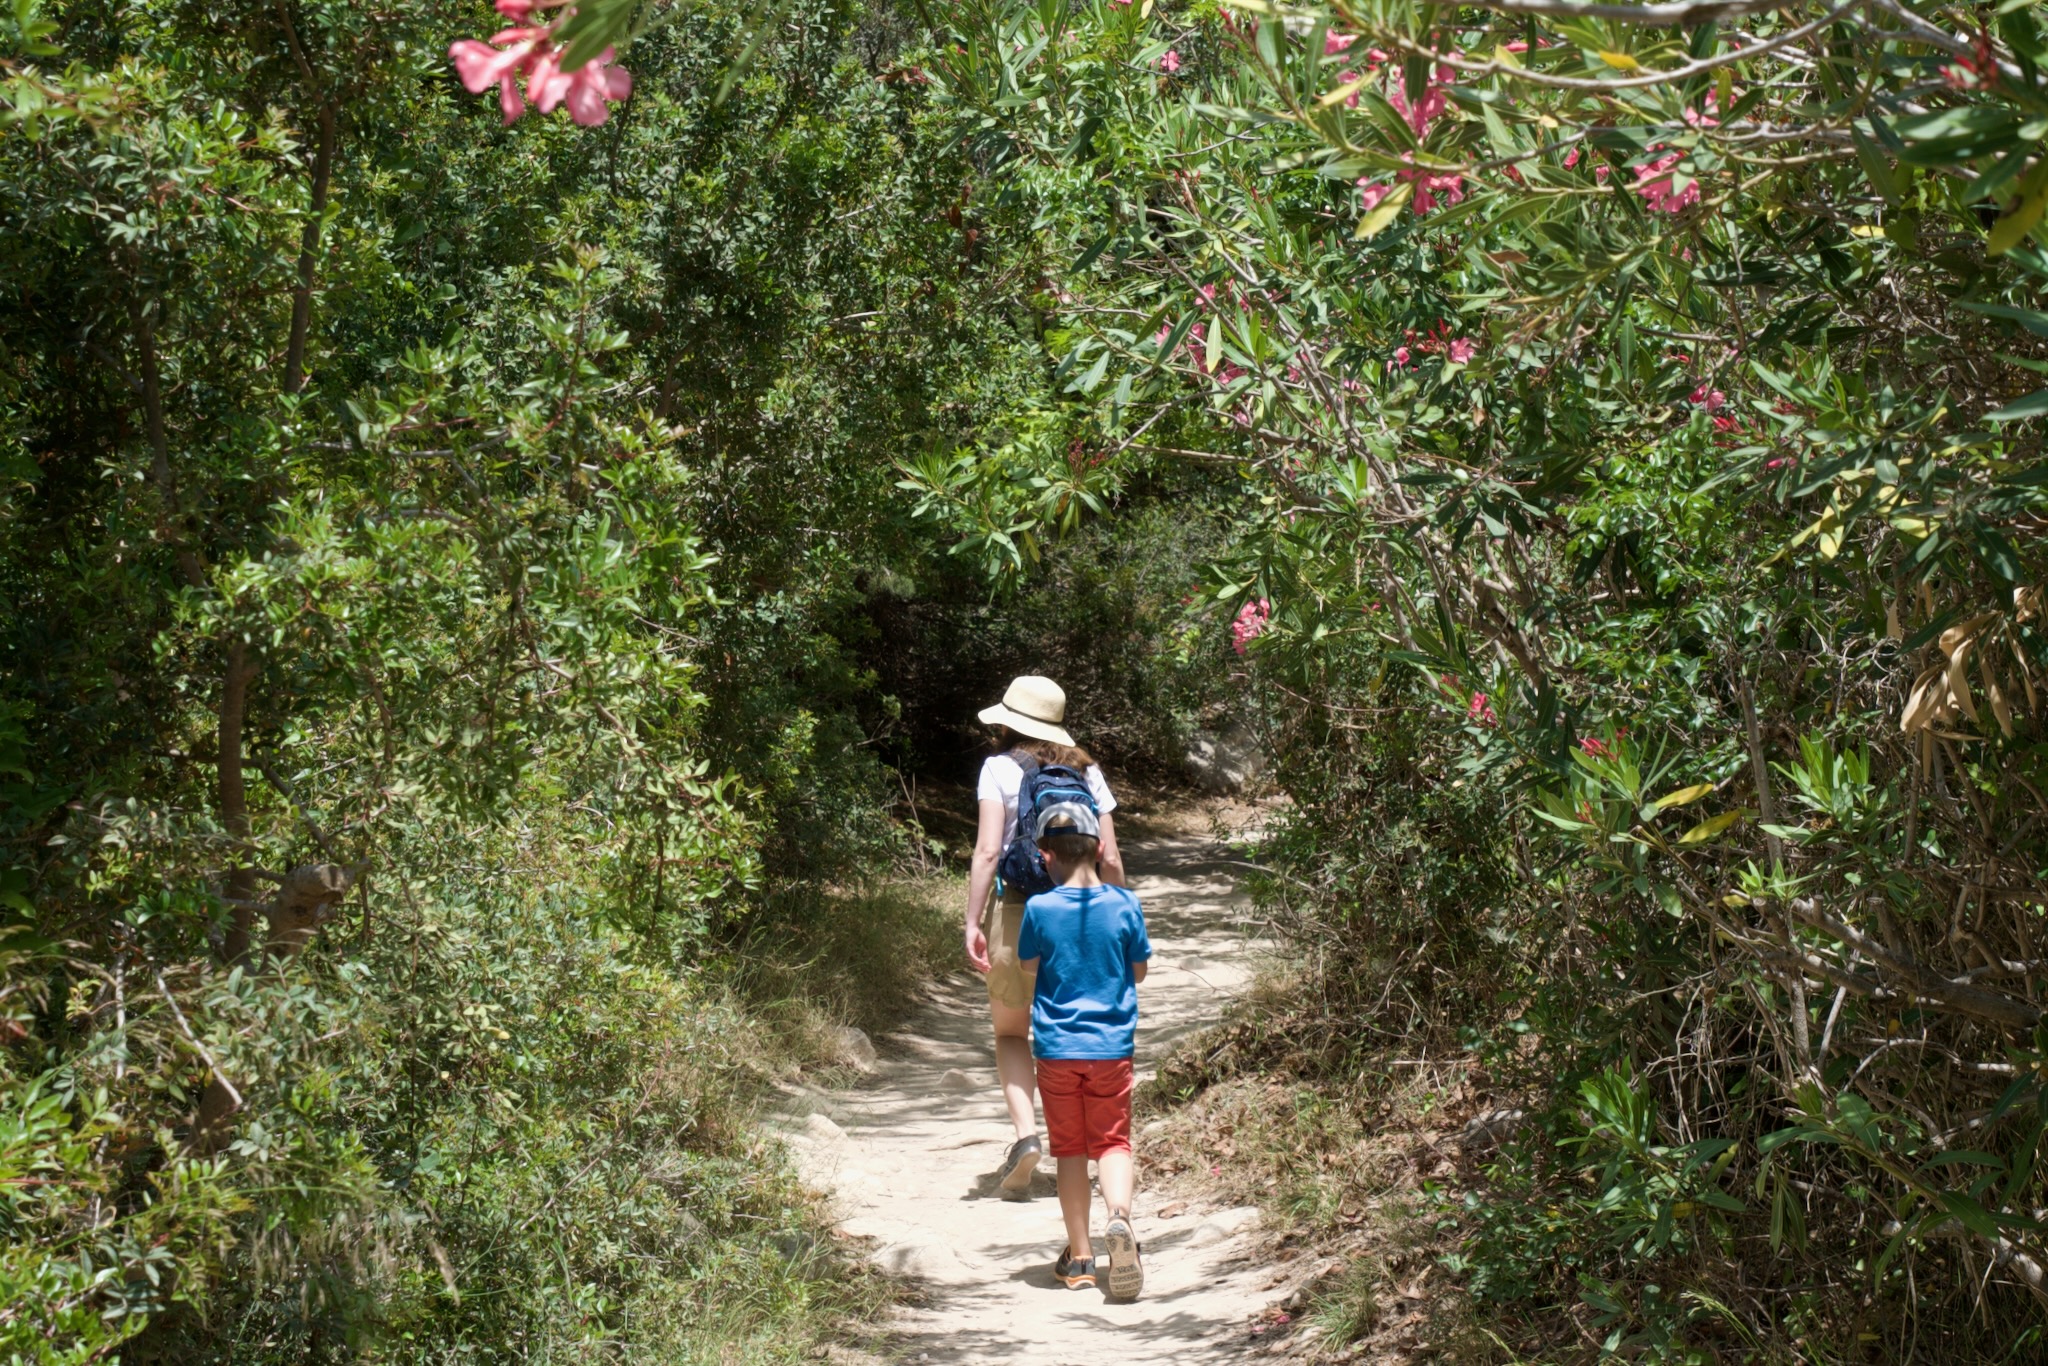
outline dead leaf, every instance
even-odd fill
[[[1155,1217],[1161,1219],[1171,1219],[1183,1215],[1187,1209],[1187,1201],[1175,1201],[1159,1208],[1156,1212]]]
[[[1996,613],[1980,613],[1944,631],[1939,639],[1939,646],[1943,653],[1952,657],[1962,645],[1976,635],[1986,624],[1995,619]]]
[[[1980,717],[1970,692],[1966,671],[1973,641],[1964,640],[1951,656],[1946,673],[1946,685],[1951,698],[1973,724],[1979,723]]]
[[[1980,676],[1994,716],[2004,736],[2010,739],[2014,733],[2011,713],[1996,679],[1992,674],[1988,652],[1978,651]]]
[[[1945,694],[1941,681],[1944,672],[1941,666],[1927,668],[1916,680],[1901,718],[1901,732],[1910,735],[1933,723]]]

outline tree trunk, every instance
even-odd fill
[[[247,645],[238,635],[229,644],[218,723],[217,778],[217,807],[224,830],[232,839],[245,844],[250,834],[244,767],[243,734],[247,702],[247,686],[257,670],[249,663]],[[245,847],[237,850],[224,892],[232,907],[233,922],[224,948],[229,962],[245,961],[253,942],[256,912],[252,909],[254,876]]]
[[[285,364],[284,391],[291,395],[301,391],[306,381],[306,357],[319,250],[336,146],[336,118],[333,103],[323,103],[318,114],[319,138],[313,167],[309,216],[302,229],[300,253],[297,266],[298,283],[294,290],[292,313]]]

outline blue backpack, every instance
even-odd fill
[[[1035,835],[1038,813],[1050,806],[1065,802],[1083,803],[1092,813],[1099,810],[1085,775],[1066,765],[1044,765],[1025,751],[1012,751],[1008,756],[1024,770],[1018,798],[1016,830],[998,865],[999,882],[1005,891],[1017,891],[1028,897],[1052,890],[1056,885],[1044,866]]]

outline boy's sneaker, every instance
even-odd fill
[[[1071,1247],[1063,1249],[1055,1264],[1053,1275],[1070,1289],[1093,1288],[1096,1284],[1093,1259],[1075,1259],[1071,1257]]]
[[[1139,1247],[1128,1219],[1122,1216],[1112,1216],[1104,1235],[1107,1262],[1106,1289],[1110,1299],[1124,1301],[1135,1300],[1141,1292],[1144,1279]]]
[[[998,1186],[1006,1192],[1019,1193],[1027,1191],[1033,1174],[1042,1157],[1041,1142],[1035,1134],[1017,1140],[1010,1148],[998,1178]]]

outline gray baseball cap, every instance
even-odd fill
[[[1033,837],[1041,841],[1049,834],[1074,834],[1097,838],[1101,837],[1098,814],[1088,806],[1078,801],[1068,801],[1051,804],[1039,812]]]

